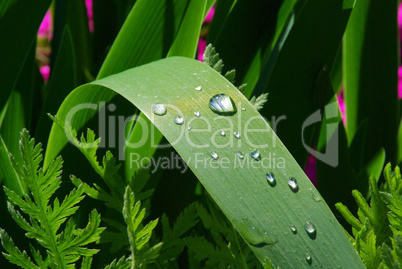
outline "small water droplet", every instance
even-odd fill
[[[320,195],[315,188],[311,188],[309,189],[312,194],[312,197],[315,202],[319,202],[321,201],[321,197]]]
[[[299,187],[298,186],[297,180],[295,178],[291,177],[289,177],[287,181],[288,184],[290,188],[293,192],[297,192]]]
[[[195,90],[200,91],[203,89],[201,88],[203,87],[199,86],[195,88]]]
[[[253,226],[252,229],[255,230],[255,226]]]
[[[304,225],[304,227],[307,233],[311,239],[315,239],[316,237],[316,233],[317,231],[315,226],[311,221],[307,221]]]
[[[174,122],[179,125],[181,125],[185,122],[184,121],[183,117],[179,116],[178,116],[174,118]]]
[[[188,125],[187,130],[191,130],[191,126],[189,126]]]
[[[246,111],[246,108],[243,107],[242,110],[245,111]]]
[[[200,117],[201,115],[202,114],[198,111],[194,112],[194,114],[196,117]]]
[[[225,94],[219,94],[214,96],[210,99],[209,104],[210,109],[216,113],[221,114],[233,114],[237,111],[233,101],[230,97]]]
[[[212,158],[215,160],[219,159],[219,156],[217,152],[213,151],[210,153]]]
[[[312,262],[312,258],[310,254],[308,253],[306,253],[306,260],[310,265]]]
[[[236,154],[240,159],[243,159],[244,157],[244,155],[239,151],[237,151]]]
[[[155,104],[152,108],[153,113],[159,116],[162,116],[166,114],[167,112],[167,110],[164,104]]]
[[[220,131],[220,135],[224,137],[226,136],[226,135],[225,131],[221,130],[223,131]]]
[[[259,160],[261,157],[260,152],[257,150],[255,150],[250,153],[251,157],[255,160]]]
[[[296,234],[297,232],[297,228],[292,224],[290,227],[291,230],[293,234]]]
[[[234,137],[238,139],[242,138],[241,137],[241,136],[240,132],[234,132]]]
[[[270,186],[271,185],[272,187],[276,185],[276,180],[273,173],[271,172],[270,172],[266,174],[266,179]]]

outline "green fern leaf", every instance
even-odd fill
[[[261,110],[265,104],[268,100],[268,93],[264,93],[257,97],[253,96],[250,100],[250,103],[254,105],[254,106],[257,110]]]

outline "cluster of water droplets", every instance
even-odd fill
[[[237,110],[232,98],[225,94],[217,94],[209,99],[209,108],[214,112],[221,115],[223,114],[230,115],[236,114]],[[310,221],[308,221],[303,225],[306,232],[311,239],[315,239],[317,232],[315,225]],[[152,110],[155,115],[164,116],[167,112],[165,105],[157,103],[152,108]],[[287,183],[291,191],[297,193],[299,189],[298,181],[293,177],[288,177]],[[275,187],[277,183],[277,180],[272,172],[268,172],[266,175],[266,181],[271,187]],[[249,152],[252,159],[257,161],[261,159],[261,154],[259,150],[256,149]],[[313,200],[317,202],[321,201],[321,197],[314,188],[310,188]],[[184,122],[184,118],[180,116],[176,116],[173,120],[177,125],[182,125]],[[213,160],[219,160],[219,154],[215,151],[211,151],[210,154]],[[307,252],[305,258],[310,265],[312,262],[312,256]],[[243,153],[239,151],[235,152],[235,154],[239,159],[243,159],[245,157]],[[296,235],[297,234],[297,230],[296,226],[292,224],[290,227],[291,232]],[[237,139],[241,138],[240,132],[234,132],[233,136]],[[219,133],[222,137],[226,137],[226,132],[222,129]],[[199,117],[202,115],[198,110],[194,112],[195,117]],[[197,91],[201,91],[203,87],[199,86],[194,89]],[[191,126],[187,126],[187,130],[191,130]],[[246,108],[240,108],[245,112]],[[251,229],[255,229],[254,225]]]

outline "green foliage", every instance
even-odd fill
[[[376,181],[372,176],[370,179],[370,203],[367,203],[365,199],[360,192],[354,190],[353,195],[358,206],[358,218],[354,217],[347,207],[340,203],[336,204],[338,210],[352,227],[353,235],[350,239],[368,269],[369,268],[400,268],[402,255],[402,183],[400,170],[398,165],[393,172],[389,163],[384,170],[385,183],[378,187]]]
[[[192,236],[185,238],[186,245],[188,246],[190,253],[199,262],[205,262],[206,267],[213,268],[262,268],[261,264],[253,253],[219,208],[210,200],[208,200],[208,205],[209,211],[199,203],[194,204],[205,228],[208,230],[211,241],[202,236]]]
[[[268,101],[268,93],[264,93],[257,97],[253,96],[250,100],[250,104],[251,102],[257,110],[261,110],[266,102]]]
[[[84,189],[82,185],[71,191],[61,203],[56,197],[51,204],[50,200],[60,186],[61,178],[62,158],[57,158],[45,172],[40,166],[42,159],[40,144],[35,145],[35,140],[30,138],[28,131],[22,130],[20,144],[23,161],[22,165],[13,161],[13,166],[18,175],[27,186],[29,191],[29,195],[19,196],[13,191],[4,187],[5,192],[8,198],[8,209],[15,222],[27,232],[26,237],[33,239],[47,251],[47,256],[43,259],[40,251],[31,246],[31,253],[35,261],[31,260],[25,251],[21,252],[14,244],[12,240],[4,230],[0,229],[1,240],[4,248],[8,253],[4,254],[9,261],[24,268],[74,268],[74,264],[83,256],[90,257],[98,252],[98,250],[86,248],[87,245],[98,240],[104,228],[99,228],[100,222],[100,216],[95,209],[90,214],[87,226],[83,229],[77,229],[71,216],[76,213],[78,208],[77,204],[84,198]],[[90,259],[83,259],[82,268],[89,268]],[[23,216],[25,214],[29,215],[29,219]],[[19,210],[14,207],[19,206]]]

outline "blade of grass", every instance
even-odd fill
[[[5,12],[0,18],[0,41],[0,59],[2,59],[2,63],[0,66],[0,81],[2,82],[1,93],[4,97],[0,99],[0,108],[2,108],[7,100],[8,97],[26,59],[32,43],[35,39],[40,24],[50,4],[51,0],[47,0],[29,1],[19,0],[10,5]]]
[[[368,120],[368,125],[363,155],[365,164],[383,147],[387,153],[387,162],[396,162],[397,156],[396,144],[399,120],[399,112],[397,92],[398,75],[397,77],[398,60],[397,8],[398,1],[381,2],[368,0],[369,1],[357,1],[345,33],[343,55],[343,71],[345,87],[345,98],[347,110],[347,121],[346,129],[349,143],[351,142],[359,127],[363,121]],[[381,88],[381,94],[378,93]]]
[[[189,166],[253,251],[263,263],[268,256],[275,267],[288,268],[310,268],[310,264],[306,261],[306,253],[311,254],[313,266],[328,268],[339,266],[358,268],[364,267],[343,230],[323,200],[318,198],[314,187],[294,159],[255,108],[239,91],[217,72],[204,64],[197,61],[181,57],[171,57],[114,75],[77,88],[63,103],[57,116],[61,120],[65,120],[65,116],[62,112],[70,109],[75,96],[83,97],[95,94],[100,88],[105,87],[117,92],[139,108],[157,127],[185,160]],[[229,95],[238,109],[234,115],[217,115],[208,106],[209,98],[220,93]],[[152,113],[152,106],[156,103],[166,104],[168,113],[164,116],[158,116]],[[298,180],[298,191],[292,192],[286,181],[290,176]],[[268,172],[273,172],[276,178],[276,185],[272,188],[267,182],[264,175]],[[314,222],[316,229],[314,235],[306,233],[303,226],[308,221]],[[282,163],[267,167],[263,165],[267,158],[275,158]],[[250,158],[250,149],[257,148],[262,157],[258,160]],[[177,125],[172,120],[178,115],[183,115],[185,124]],[[241,131],[241,140],[236,139],[231,134],[236,131]],[[293,223],[298,229],[297,235],[293,234],[290,227]],[[211,151],[216,151],[220,158],[212,160]],[[239,159],[236,155],[236,150],[244,153],[244,159]],[[194,110],[200,111],[203,118],[194,117]],[[243,167],[235,166],[239,160],[244,160]],[[218,135],[221,130],[226,130],[227,136]],[[196,92],[195,88],[202,85],[202,91]],[[79,120],[78,114],[72,120]],[[186,130],[188,125],[192,127],[190,131]]]

